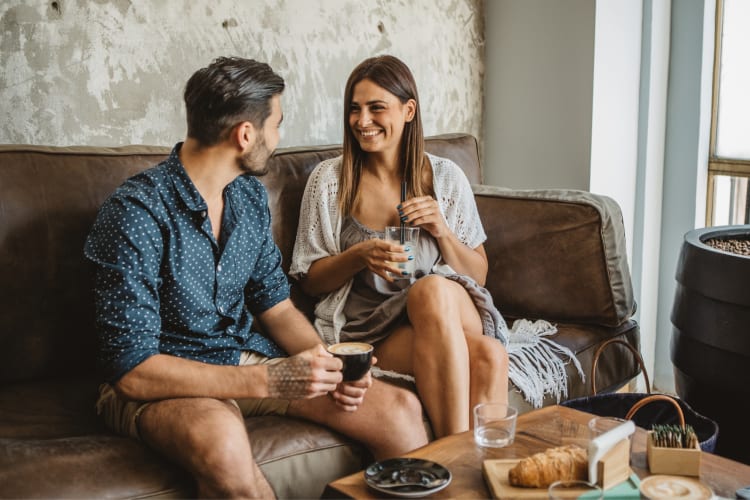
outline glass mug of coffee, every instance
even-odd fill
[[[367,343],[353,342],[343,342],[328,346],[327,351],[336,357],[342,360],[343,364],[342,374],[344,382],[359,380],[369,371],[372,359],[373,350],[373,346]]]

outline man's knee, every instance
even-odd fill
[[[251,486],[247,478],[253,462],[252,454],[244,423],[235,407],[227,402],[208,398],[191,398],[187,399],[165,400],[148,406],[140,416],[139,425],[141,435],[148,444],[174,458],[187,467],[198,480],[199,484],[210,485],[212,491],[230,490],[236,492]]]
[[[211,477],[215,483],[224,485],[225,489],[239,490],[245,487],[250,487],[251,483],[242,479],[247,479],[252,469],[253,458],[249,443],[245,436],[240,437],[234,433],[222,432],[210,432],[211,441],[204,440],[204,444],[201,448],[203,453],[202,460],[206,475]]]
[[[422,418],[423,408],[421,402],[418,397],[413,391],[403,388],[383,383],[388,387],[386,400],[383,407],[389,409],[392,415],[401,421],[408,421],[421,422]]]
[[[248,436],[243,424],[232,416],[230,418],[201,420],[188,431],[187,448],[197,455],[194,465],[196,469],[194,473],[202,490],[209,496],[236,497],[253,496],[259,485],[266,483],[255,464]]]

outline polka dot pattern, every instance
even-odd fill
[[[268,338],[250,330],[254,314],[259,314],[289,297],[289,283],[281,267],[281,254],[272,237],[270,215],[265,187],[253,176],[240,176],[225,188],[221,238],[218,242],[213,236],[205,202],[186,173],[178,157],[179,143],[164,162],[127,180],[102,206],[85,244],[84,253],[96,266],[95,294],[99,340],[99,362],[106,380],[113,382],[150,356],[163,353],[215,364],[238,364],[241,350],[253,350],[270,357],[283,356],[284,352]]]

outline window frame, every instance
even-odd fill
[[[721,67],[721,55],[723,31],[723,22],[724,0],[716,0],[716,9],[713,78],[712,102],[708,170],[708,175],[706,203],[706,227],[713,226],[713,216],[715,181],[716,175],[728,175],[738,177],[746,177],[750,179],[750,160],[745,160],[733,158],[719,157],[716,153],[716,139],[718,116],[719,86]]]

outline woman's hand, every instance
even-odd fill
[[[304,292],[312,296],[318,296],[336,290],[344,285],[362,270],[367,269],[389,282],[393,281],[393,276],[398,276],[403,271],[396,266],[409,260],[402,245],[385,241],[381,239],[371,239],[362,241],[350,247],[344,252],[319,259],[311,265],[306,276],[302,277],[300,283]]]
[[[397,262],[406,262],[408,258],[402,245],[390,242],[380,239],[370,239],[357,244],[357,251],[365,267],[372,272],[380,276],[388,282],[393,282],[393,275],[400,275],[403,271],[397,267]]]
[[[448,226],[437,201],[428,195],[403,201],[397,208],[402,221],[409,226],[418,227],[431,234],[438,244],[443,261],[449,265],[455,272],[470,276],[483,287],[486,281],[488,265],[487,257],[482,244],[475,248],[471,248],[461,242]]]
[[[398,208],[400,218],[406,224],[410,226],[419,227],[428,232],[437,240],[450,235],[450,230],[448,227],[436,200],[429,196],[421,196],[423,197],[411,198],[401,203]]]

